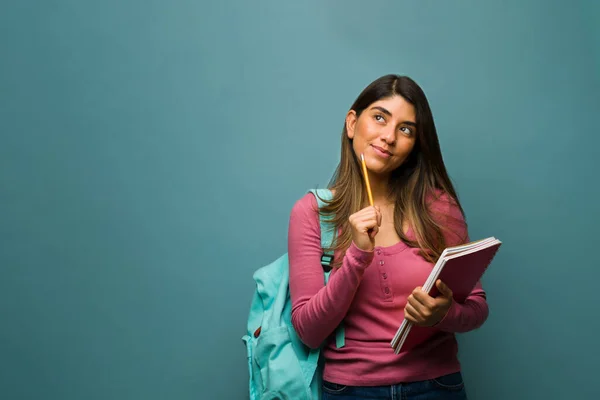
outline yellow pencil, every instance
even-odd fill
[[[363,172],[365,178],[366,186],[367,191],[369,200],[371,206],[375,205],[374,204],[372,195],[369,181],[368,174],[364,157],[364,156],[361,152],[361,157]]]

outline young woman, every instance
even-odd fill
[[[363,90],[347,113],[342,134],[341,160],[329,186],[334,197],[319,211],[314,195],[307,194],[296,202],[290,216],[288,247],[290,266],[290,291],[292,302],[292,322],[302,341],[311,347],[323,346],[325,361],[323,373],[323,399],[467,399],[457,353],[456,332],[466,332],[480,327],[487,318],[488,310],[485,293],[479,282],[465,302],[455,302],[450,289],[438,280],[436,284],[442,295],[432,298],[420,289],[444,248],[469,241],[463,210],[445,168],[430,107],[423,91],[413,80],[405,76],[387,75],[376,80]],[[324,285],[318,212],[331,217],[338,233],[334,246],[335,260],[328,284]],[[419,326],[417,343],[396,355],[390,343],[404,317]],[[361,166],[361,153],[365,158],[374,204],[370,207]],[[346,343],[340,347],[336,346],[334,331],[343,322]]]

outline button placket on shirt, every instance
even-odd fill
[[[377,262],[379,270],[379,277],[381,288],[382,288],[384,301],[393,301],[393,294],[391,288],[391,283],[386,269],[386,265],[384,257],[382,253],[381,249],[377,249],[376,253],[378,260]]]

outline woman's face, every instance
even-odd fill
[[[388,175],[402,164],[406,160],[413,148],[416,140],[416,119],[414,106],[400,96],[392,96],[375,102],[365,109],[357,119],[355,110],[349,110],[346,119],[346,125],[348,137],[353,140],[353,148],[358,160],[363,153],[367,167],[372,173],[383,176]]]

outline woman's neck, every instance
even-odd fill
[[[389,186],[388,188],[389,180],[389,176],[382,177],[370,174],[370,185],[373,198],[374,205],[378,206],[382,206],[389,205],[391,202],[389,198]]]

